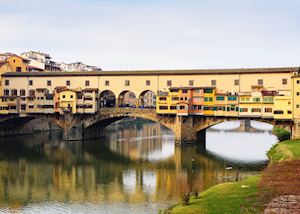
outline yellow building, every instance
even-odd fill
[[[204,94],[204,106],[203,110],[204,115],[214,115],[215,107],[215,94],[216,90],[215,87],[205,87],[203,88]]]
[[[164,92],[160,91],[159,93],[158,91],[156,106],[156,113],[159,114],[176,114],[176,106],[175,104],[175,109],[170,109],[171,101],[171,95],[170,97],[169,92]]]
[[[228,92],[226,93],[216,93],[215,97],[215,101],[214,114],[216,116],[230,116],[228,117],[238,116],[238,96],[234,94]]]
[[[262,95],[260,91],[253,91],[251,92],[240,92],[239,95],[239,116],[250,117],[261,117],[262,115]]]
[[[273,118],[274,100],[274,96],[278,95],[276,91],[262,91],[262,117],[267,118]]]
[[[24,72],[28,71],[28,65],[29,61],[28,60],[18,56],[14,54],[0,54],[0,82],[1,80],[1,76],[3,73],[10,72]],[[8,111],[7,97],[2,97],[3,95],[3,86],[4,85],[0,84],[0,114],[6,114]]]
[[[238,95],[236,94],[227,94],[226,99],[227,97],[226,104],[226,115],[224,116],[238,116],[239,112],[239,106]]]
[[[182,100],[180,101],[180,89],[178,88],[170,88],[169,91],[169,113],[172,114],[177,114],[177,108],[180,108],[180,106],[177,107],[177,104],[180,102],[185,102]]]
[[[293,108],[293,120],[295,125],[293,126],[293,130],[292,132],[294,136],[299,136],[300,134],[300,77],[298,72],[295,72],[294,76],[292,78],[292,90]]]
[[[67,90],[60,92],[59,97],[59,105],[62,111],[65,112],[72,112],[74,115],[76,112],[76,91],[68,89],[69,90]]]
[[[225,116],[226,114],[226,108],[227,98],[226,93],[217,93],[215,94],[215,98],[214,115],[217,116]]]
[[[274,119],[288,120],[293,118],[292,111],[293,106],[292,105],[292,97],[290,96],[281,96],[279,95],[274,97],[274,108],[273,113]]]
[[[12,73],[13,72],[25,72],[29,71],[29,65],[28,67],[29,60],[26,59],[18,56],[16,55],[9,57],[7,59],[8,64],[10,65]]]

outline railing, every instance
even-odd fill
[[[119,108],[100,108],[99,111],[100,114],[111,113],[133,113],[150,114],[156,114],[156,109],[139,108],[123,108],[117,107]]]

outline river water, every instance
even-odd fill
[[[239,121],[223,123],[206,130],[206,142],[200,142],[196,145],[188,146],[175,146],[173,133],[157,123],[141,120],[134,120],[111,125],[104,129],[107,137],[83,142],[64,142],[60,131],[0,139],[0,213],[156,213],[172,204],[177,203],[185,192],[195,191],[200,192],[218,183],[243,179],[250,175],[255,174],[265,166],[267,162],[266,152],[278,140],[271,132],[272,126],[251,121],[251,127],[246,130],[241,130]]]

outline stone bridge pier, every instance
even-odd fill
[[[63,115],[60,115],[58,121],[57,119],[57,123],[63,130],[63,134],[64,140],[71,141],[76,141],[83,140],[84,122],[79,116],[67,113]]]
[[[200,131],[197,130],[197,122],[194,117],[190,116],[176,116],[173,126],[175,126],[171,129],[174,131],[175,138],[175,142],[178,144],[184,144],[197,142],[201,142],[205,143],[205,138],[206,134],[205,133],[205,129],[204,129]]]

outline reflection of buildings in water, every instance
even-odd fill
[[[118,127],[117,132],[109,136],[109,146],[111,150],[115,152],[129,157],[134,160],[140,159],[148,156],[148,154],[152,152],[157,150],[161,150],[162,146],[161,132],[162,126],[158,123],[146,123],[142,124],[140,129],[135,128],[140,124],[134,124],[132,125],[128,124],[124,125],[120,124]],[[142,120],[137,122],[143,122]]]
[[[181,147],[174,147],[174,156],[156,163],[142,162],[125,163],[119,160],[105,159],[101,152],[106,147],[95,142],[91,144],[92,154],[88,149],[90,145],[86,144],[82,148],[82,144],[74,143],[63,143],[56,137],[52,146],[52,140],[44,141],[42,136],[35,136],[25,136],[17,142],[23,145],[27,145],[27,150],[23,147],[13,147],[20,149],[19,153],[24,153],[23,157],[13,156],[6,153],[6,148],[3,143],[0,151],[2,159],[0,163],[0,193],[0,206],[7,206],[6,202],[10,204],[25,204],[29,202],[38,203],[47,201],[64,202],[68,201],[81,203],[88,202],[92,203],[113,202],[139,203],[146,201],[153,202],[178,201],[182,193],[196,190],[201,191],[217,183],[241,178],[253,172],[234,169],[226,170],[226,164],[218,161],[206,155],[205,151],[199,150],[197,146]],[[161,139],[129,140],[135,136],[139,137],[164,134],[165,132],[156,125],[146,123],[140,131],[129,130],[122,133],[117,130],[111,143],[109,142],[108,156],[112,155],[109,150],[122,155],[137,158],[142,154],[147,154],[154,150],[161,148]],[[116,141],[120,135],[126,138],[126,141]],[[129,153],[132,148],[137,153]],[[160,146],[155,147],[156,142]],[[194,164],[190,159],[194,158]],[[39,139],[42,144],[38,144]],[[28,142],[36,142],[31,144]]]

